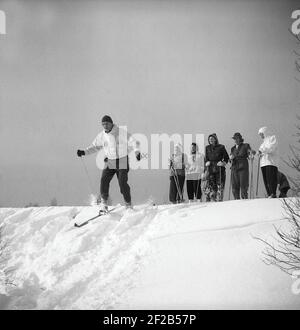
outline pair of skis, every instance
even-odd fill
[[[99,214],[95,216],[90,218],[83,222],[79,224],[75,222],[74,226],[78,228],[82,227],[86,225],[90,222],[102,216],[107,215],[109,214],[117,208],[117,207],[118,206],[114,207],[106,211],[102,211],[100,210]]]

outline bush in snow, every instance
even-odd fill
[[[265,257],[264,262],[269,265],[274,265],[278,267],[283,271],[291,275],[300,270],[300,199],[295,199],[291,200],[285,200],[283,201],[289,223],[290,224],[289,229],[276,228],[276,237],[273,241],[273,244],[263,239],[257,238],[266,244],[266,247],[263,253]]]

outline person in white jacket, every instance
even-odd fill
[[[198,146],[195,142],[191,144],[190,154],[188,155],[186,167],[186,180],[187,192],[189,201],[193,201],[195,197],[200,202],[202,197],[201,182],[201,177],[204,171],[204,155],[198,152]]]
[[[138,161],[142,158],[139,149],[139,144],[125,129],[121,128],[114,124],[110,116],[106,115],[102,119],[102,125],[104,129],[98,134],[90,146],[83,150],[77,150],[78,157],[91,154],[103,149],[105,154],[105,161],[106,165],[102,172],[100,187],[100,191],[102,207],[102,211],[107,211],[108,207],[109,190],[110,182],[116,173],[118,179],[120,190],[124,198],[126,206],[127,207],[131,208],[131,198],[130,187],[128,184],[129,163],[128,154],[131,150],[134,150]]]
[[[169,199],[171,203],[181,203],[185,200],[183,199],[184,189],[185,176],[186,168],[187,158],[186,154],[184,154],[182,145],[178,142],[174,147],[174,152],[171,156],[169,160],[170,179],[169,194]]]
[[[263,140],[263,142],[259,148],[258,155],[260,158],[260,165],[263,177],[264,184],[269,198],[276,198],[277,180],[279,160],[278,151],[278,142],[275,135],[271,133],[271,131],[267,127],[263,127],[259,129],[258,133]]]

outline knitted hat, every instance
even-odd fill
[[[110,116],[106,115],[104,117],[103,115],[102,122],[102,123],[105,122],[109,122],[113,124],[112,118]]]

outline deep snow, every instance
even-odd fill
[[[262,262],[264,245],[252,236],[257,236],[271,240],[271,235],[275,235],[274,226],[288,226],[281,199],[257,199],[255,200],[233,201],[218,203],[200,203],[153,206],[149,204],[136,206],[134,211],[126,210],[120,205],[109,215],[93,221],[81,228],[74,228],[75,220],[85,216],[97,214],[98,207],[47,207],[15,209],[11,208],[0,208],[0,223],[3,227],[4,240],[8,243],[6,270],[12,270],[9,278],[14,284],[1,288],[0,308],[17,309],[187,309],[214,308],[300,308],[300,296],[292,293],[291,289],[294,279],[273,266],[268,266]]]

